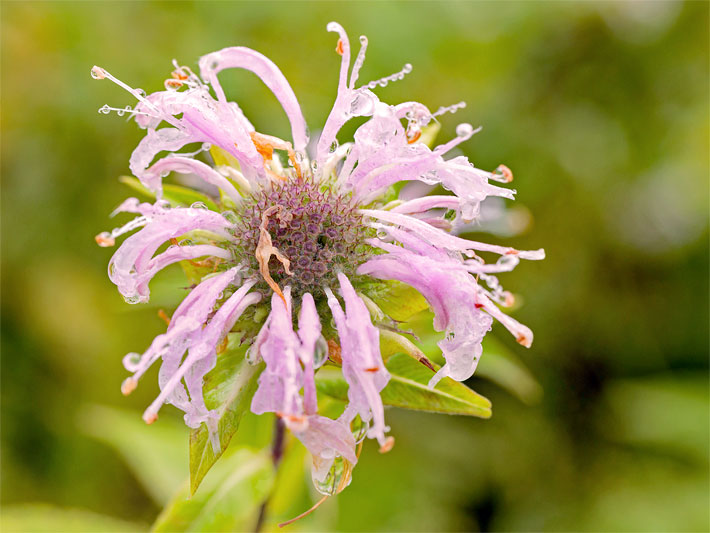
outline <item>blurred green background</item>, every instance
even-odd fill
[[[325,23],[337,19],[354,39],[365,33],[371,42],[361,81],[387,76],[411,61],[413,74],[377,92],[385,102],[421,101],[433,109],[466,99],[468,108],[442,118],[444,139],[462,120],[485,128],[462,148],[476,165],[490,170],[503,162],[515,171],[518,202],[533,217],[522,235],[486,239],[527,249],[545,247],[547,260],[522,264],[501,281],[525,301],[515,316],[535,331],[535,344],[527,352],[496,325],[497,349],[523,361],[545,392],[537,401],[477,377],[470,384],[493,401],[494,415],[489,421],[390,410],[387,415],[398,445],[383,457],[368,443],[350,487],[293,530],[382,531],[708,531],[708,373],[708,3],[617,2],[279,3],[2,2],[2,509],[3,531],[131,531],[148,529],[163,503],[186,476],[186,434],[176,410],[167,408],[158,425],[143,427],[139,414],[157,391],[154,371],[130,399],[120,396],[123,354],[143,350],[164,327],[155,310],[175,305],[180,271],[168,271],[153,282],[154,302],[138,307],[125,304],[105,274],[110,251],[95,247],[93,235],[113,226],[107,215],[130,192],[115,179],[128,171],[128,157],[143,133],[132,122],[96,113],[99,106],[134,104],[117,86],[92,80],[88,72],[94,63],[147,92],[161,89],[174,58],[193,67],[202,54],[233,44],[253,47],[275,60],[292,84],[313,132],[321,126],[334,99],[339,61]],[[252,74],[224,73],[226,88],[259,130],[287,137],[287,122],[275,99]],[[294,480],[292,516],[309,506],[308,479]],[[527,378],[509,374],[513,385],[533,387]],[[250,439],[249,423],[236,438]]]

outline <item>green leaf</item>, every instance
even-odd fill
[[[249,411],[249,406],[257,385],[257,379],[263,369],[263,364],[251,365],[245,359],[246,345],[240,346],[241,333],[229,334],[229,342],[226,350],[218,356],[215,368],[207,374],[203,387],[205,402],[209,409],[215,409],[219,412],[218,425],[218,432],[221,448],[219,452],[215,454],[210,441],[207,428],[204,424],[199,428],[191,431],[189,442],[190,480],[190,490],[193,495],[206,474],[225,451],[238,427],[245,412]]]
[[[84,405],[78,412],[77,424],[81,432],[107,444],[118,452],[149,494],[158,505],[164,505],[171,497],[177,484],[181,483],[188,462],[184,442],[187,429],[182,422],[173,421],[168,417],[161,417],[160,422],[150,426],[146,425],[141,418],[140,413],[131,411],[96,405]]]
[[[173,533],[189,531],[211,532],[234,531],[250,531],[255,525],[261,503],[266,499],[272,490],[275,472],[270,457],[266,452],[257,453],[243,448],[224,458],[205,481],[199,493],[192,495],[190,488],[186,482],[158,517],[152,530],[156,532],[168,532]]]
[[[374,284],[363,291],[386,315],[397,321],[403,322],[408,320],[418,313],[429,308],[428,303],[420,293],[412,287],[400,282],[391,280]]]
[[[433,375],[432,371],[406,354],[398,353],[388,359],[386,366],[391,376],[390,382],[381,392],[382,401],[386,405],[421,411],[472,416],[487,418],[491,416],[491,402],[462,383],[455,381],[448,377],[441,380],[434,389],[429,389],[426,384]],[[348,385],[338,370],[325,366],[317,374],[316,381],[319,392],[343,401],[347,401]]]
[[[163,198],[169,202],[174,207],[185,206],[189,206],[196,202],[203,202],[210,210],[219,211],[218,206],[206,195],[195,190],[175,184],[163,184]],[[148,198],[155,199],[155,194],[144,186],[137,178],[130,176],[120,176],[119,181]]]

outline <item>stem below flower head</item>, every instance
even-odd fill
[[[274,433],[271,452],[272,462],[275,470],[277,470],[283,455],[284,446],[285,426],[283,421],[278,415],[275,419],[274,429]],[[264,524],[267,512],[267,508],[270,496],[267,497],[260,507],[258,519],[254,528],[254,533],[260,532]]]

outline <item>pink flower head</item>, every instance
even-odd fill
[[[441,115],[464,107],[460,103],[433,111],[414,101],[392,105],[381,101],[372,90],[402,78],[413,69],[409,64],[393,75],[356,86],[368,43],[365,37],[353,61],[348,37],[340,25],[330,22],[327,29],[338,34],[336,50],[341,60],[336,99],[311,153],[306,125],[294,92],[277,66],[258,52],[242,47],[227,48],[204,56],[199,60],[199,75],[177,63],[163,90],[148,95],[123,83],[100,67],[92,68],[93,78],[112,80],[139,100],[135,109],[100,108],[100,112],[130,112],[146,134],[130,157],[130,170],[156,200],[151,204],[129,198],[116,211],[139,215],[124,226],[96,236],[100,246],[112,246],[120,235],[135,231],[119,247],[109,262],[109,276],[128,303],[146,302],[150,299],[149,283],[159,270],[173,263],[191,264],[200,279],[173,314],[166,332],[155,339],[144,355],[128,354],[123,363],[134,374],[124,382],[123,391],[129,393],[147,369],[160,358],[160,394],[143,415],[151,423],[165,402],[184,410],[186,423],[194,428],[206,423],[215,450],[219,449],[217,414],[206,407],[202,391],[205,376],[215,365],[225,338],[243,314],[265,317],[243,341],[251,343],[248,360],[266,364],[251,403],[253,413],[274,412],[313,455],[315,485],[320,488],[337,464],[358,462],[356,425],[366,424],[366,436],[377,440],[382,451],[392,448],[381,393],[391,378],[380,352],[380,331],[395,324],[364,293],[373,286],[385,288],[391,279],[420,291],[434,312],[434,328],[445,333],[439,345],[446,362],[430,379],[430,388],[445,376],[461,381],[471,377],[482,354],[481,341],[496,319],[524,346],[531,346],[532,331],[501,311],[513,298],[503,290],[494,274],[510,271],[523,259],[542,260],[544,251],[525,252],[457,237],[456,229],[479,219],[481,203],[488,197],[514,198],[515,191],[493,183],[511,181],[512,173],[502,165],[493,172],[480,171],[463,156],[450,156],[451,151],[479,131],[460,123],[453,139],[432,149],[422,141],[426,128]],[[236,103],[229,101],[217,78],[221,71],[234,67],[254,72],[277,97],[291,124],[290,141],[256,131]],[[346,407],[336,420],[319,414],[315,375],[326,361],[340,367],[348,387]],[[215,209],[170,201],[162,180],[172,173],[187,175]],[[449,193],[397,201],[394,184],[404,181],[441,187]],[[351,142],[339,144],[337,137],[343,125],[354,117],[366,117]],[[480,253],[499,256],[495,263],[484,262]]]

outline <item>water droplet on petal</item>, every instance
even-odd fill
[[[245,356],[246,361],[251,365],[256,365],[261,361],[261,357],[258,348],[253,343],[247,350]]]
[[[199,202],[194,202],[190,207],[194,209],[208,209],[208,207],[204,202],[198,201]]]
[[[328,359],[328,342],[322,334],[316,342],[316,348],[313,354],[313,368],[317,369],[323,366]]]
[[[123,297],[127,304],[136,304],[140,302],[141,300],[140,296],[138,294],[134,294],[134,295],[125,296],[125,294]]]
[[[366,437],[370,426],[369,422],[364,422],[358,414],[351,423],[351,429],[357,445],[358,444],[363,441]]]
[[[320,494],[331,496],[339,493],[349,485],[352,479],[352,466],[344,457],[337,455],[332,461],[330,468],[324,472],[317,467],[317,463],[322,463],[331,459],[314,458],[314,464],[312,470],[312,478],[314,486]]]

